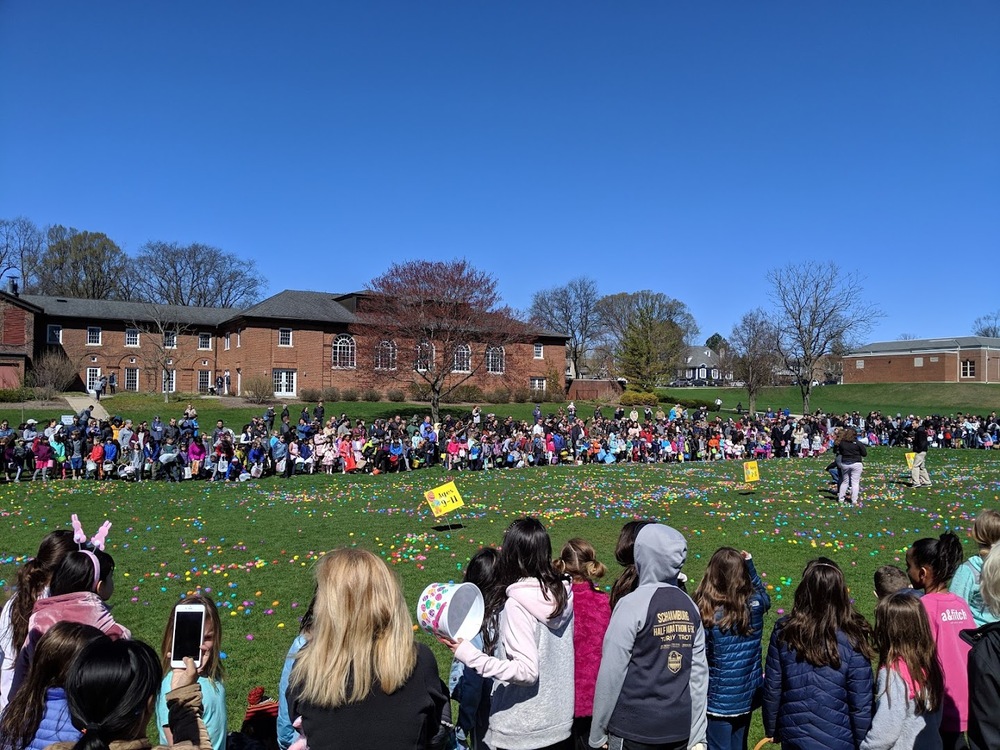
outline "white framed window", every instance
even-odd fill
[[[134,392],[138,392],[139,388],[139,368],[127,367],[124,370],[124,390]]]
[[[352,369],[356,367],[356,346],[354,338],[347,334],[340,334],[334,339],[332,357],[332,367],[335,369]]]
[[[288,369],[274,369],[273,374],[274,396],[296,396],[296,370]]]
[[[166,349],[172,349],[177,348],[177,331],[163,331],[163,347]]]
[[[62,344],[62,326],[50,324],[47,328],[46,340],[48,345],[55,345]]]
[[[198,350],[212,350],[212,335],[209,333],[199,332],[198,337]]]
[[[136,328],[128,327],[125,331],[125,347],[140,347],[140,331]]]
[[[224,336],[224,350],[228,351],[231,347],[231,336],[228,331]]]
[[[707,369],[704,367],[700,367],[698,371],[698,375],[699,379],[705,379],[707,376]]]
[[[237,348],[241,348],[241,337],[242,329],[237,329],[236,336],[236,346]]]
[[[208,393],[211,383],[211,370],[198,370],[198,393]]]
[[[278,346],[283,347],[289,347],[293,346],[292,329],[288,328],[279,329],[278,342]]]
[[[87,327],[87,346],[99,346],[102,342],[102,329],[99,327]]]
[[[539,343],[535,343],[533,349],[533,355],[534,359],[540,360],[544,358],[544,349],[543,345]]]
[[[497,375],[504,374],[505,370],[505,353],[503,347],[495,346],[487,348],[486,355],[486,368],[488,373]]]
[[[162,393],[172,393],[176,391],[176,369],[162,370]]]
[[[961,364],[961,377],[966,378],[975,377],[976,373],[975,360],[964,360]]]
[[[423,341],[416,346],[415,361],[415,370],[419,372],[425,372],[429,370],[433,367],[435,356],[435,347],[431,342]]]
[[[923,367],[924,363],[923,357],[914,357],[913,367],[918,368]]]
[[[529,386],[532,391],[537,391],[542,392],[546,391],[547,381],[546,377],[529,377]]]
[[[457,346],[454,352],[452,372],[467,373],[471,372],[471,347],[465,343]]]
[[[394,341],[388,340],[381,340],[376,347],[374,365],[376,370],[396,370],[397,366],[397,346]]]
[[[860,359],[856,360],[855,365],[856,369],[864,369],[865,363],[864,359]]]
[[[86,371],[86,387],[88,391],[94,391],[101,376],[101,369],[97,367],[88,367]]]

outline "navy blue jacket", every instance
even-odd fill
[[[783,750],[858,750],[870,727],[873,713],[873,677],[871,665],[867,658],[853,648],[842,631],[837,633],[841,663],[840,668],[817,667],[797,658],[797,653],[778,638],[786,619],[782,618],[775,626],[767,653],[763,702],[763,718],[765,734],[782,744]]]
[[[754,699],[763,681],[761,647],[765,614],[770,606],[770,598],[751,560],[744,561],[755,591],[748,601],[751,631],[745,636],[736,631],[723,631],[715,626],[706,624],[706,652],[709,668],[708,713],[717,716],[731,717],[743,715],[752,711],[754,707]],[[721,612],[716,614],[716,621],[721,618]]]

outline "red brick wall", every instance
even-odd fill
[[[923,353],[900,353],[844,357],[843,380],[845,384],[882,383],[959,382],[1000,382],[1000,351],[995,350],[975,349],[977,350]],[[975,375],[971,377],[961,377],[961,361],[970,360],[975,363]],[[923,366],[918,368],[914,363],[916,358],[922,358]],[[864,367],[860,369],[856,365],[859,360],[863,361]]]

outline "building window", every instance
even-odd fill
[[[915,368],[919,368],[923,367],[924,361],[923,362],[923,357],[914,357],[914,360],[913,365]]]
[[[211,371],[207,370],[198,370],[198,393],[207,393],[209,390],[211,382]]]
[[[166,349],[173,349],[177,347],[177,331],[163,331],[163,347]]]
[[[546,377],[531,377],[529,380],[529,386],[532,391],[542,392],[546,391],[547,381]]]
[[[493,374],[504,374],[505,370],[505,353],[503,347],[489,347],[486,352],[486,368],[488,373]]]
[[[376,346],[374,366],[376,370],[396,370],[397,366],[397,347],[394,341],[387,340],[383,340]]]
[[[231,346],[231,335],[228,331],[224,335],[224,350],[226,351],[230,350]]]
[[[212,346],[212,337],[210,333],[206,333],[200,332],[198,335],[198,350],[211,350]]]
[[[139,388],[139,369],[126,367],[124,370],[124,390],[134,392],[138,392]]]
[[[425,372],[431,369],[433,365],[435,352],[434,345],[426,340],[417,345],[415,359],[415,370],[419,372]]]
[[[97,345],[101,345],[102,331],[101,327],[87,327],[87,346]]]
[[[273,374],[274,396],[295,396],[296,392],[296,371],[287,369],[274,369]]]
[[[162,393],[173,393],[176,389],[176,370],[171,369],[162,371]]]
[[[354,338],[347,334],[340,334],[335,338],[333,343],[332,366],[336,369],[352,369],[356,367],[356,346]]]
[[[62,326],[58,325],[47,325],[47,344],[54,345],[62,344]]]
[[[454,352],[452,372],[467,373],[471,372],[471,347],[465,343],[457,346]]]
[[[540,360],[544,358],[543,356],[544,350],[543,345],[539,343],[534,343],[534,359],[538,359]]]
[[[86,371],[86,385],[88,392],[92,392],[96,390],[97,384],[101,376],[101,370],[97,367],[88,367]]]
[[[292,329],[288,328],[279,329],[278,345],[281,347],[290,347],[293,345],[292,340]]]
[[[242,329],[238,329],[237,332],[237,339],[236,346],[237,348],[241,348],[241,337]]]
[[[961,364],[961,377],[968,378],[975,377],[976,373],[975,362],[974,360],[964,360]]]
[[[856,360],[855,365],[856,369],[864,369],[864,361],[863,359],[860,359]]]
[[[140,343],[140,331],[136,328],[126,328],[125,333],[125,347],[139,347]]]

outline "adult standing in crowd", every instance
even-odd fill
[[[918,422],[914,421],[915,426],[912,447],[915,454],[911,472],[912,487],[916,488],[924,486],[931,487],[931,481],[926,466],[926,457],[928,449],[927,421]]]
[[[838,502],[845,502],[848,485],[851,491],[850,505],[859,505],[860,480],[863,466],[863,460],[867,455],[867,447],[862,443],[858,442],[856,430],[852,427],[848,427],[843,430],[841,440],[834,449],[840,457],[840,464],[842,475],[838,493]]]

